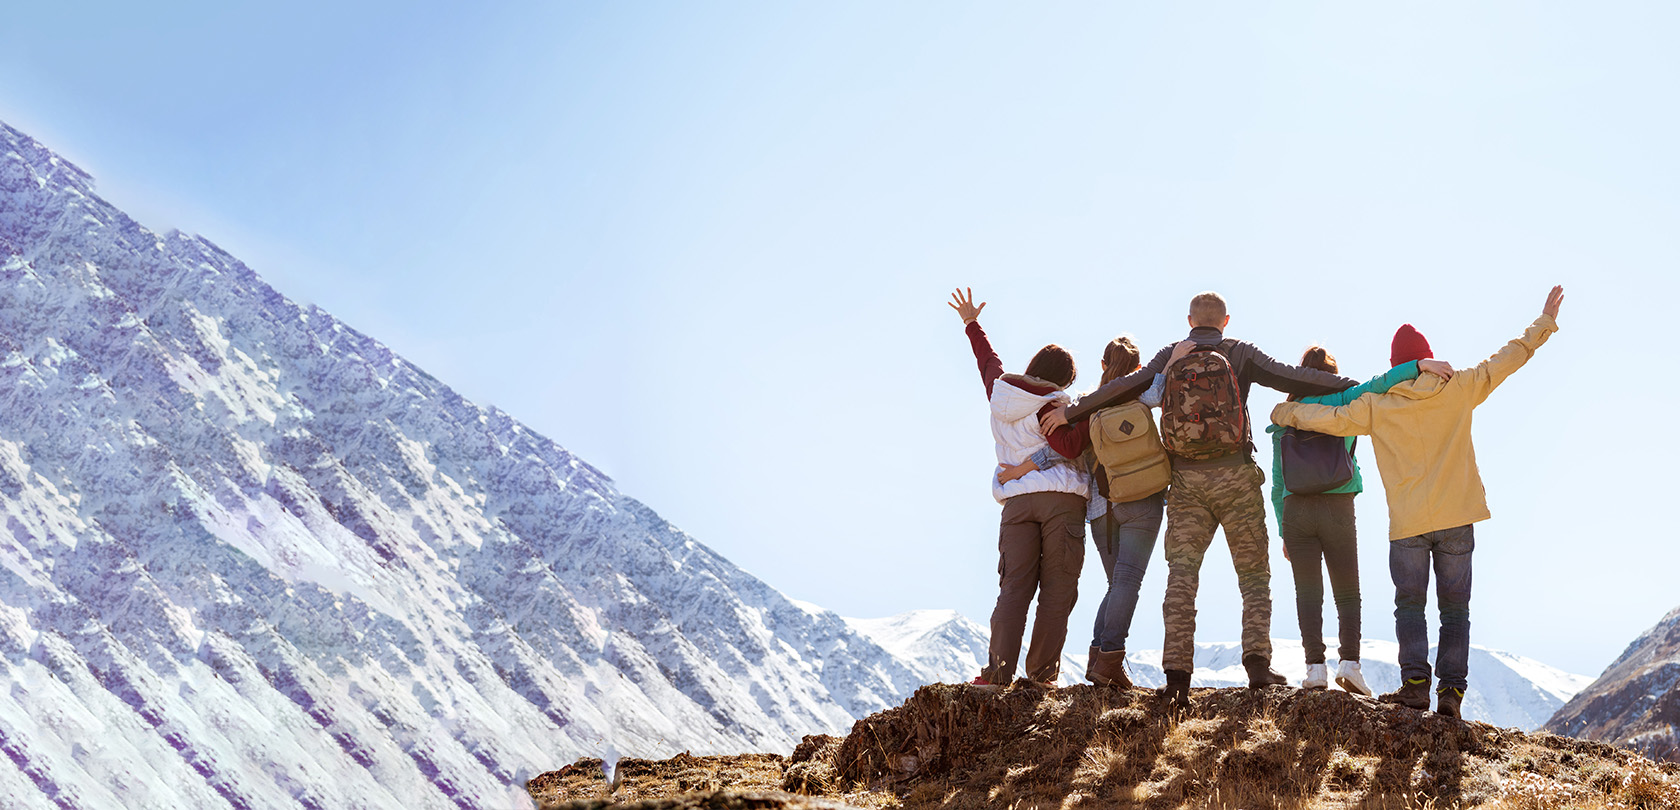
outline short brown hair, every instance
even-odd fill
[[[1226,303],[1222,296],[1215,292],[1209,291],[1194,296],[1190,302],[1189,315],[1194,325],[1219,327],[1228,314]]]
[[[1339,368],[1336,358],[1332,355],[1323,346],[1315,345],[1308,348],[1303,354],[1300,365],[1304,367],[1311,368],[1333,374],[1339,374]]]
[[[1106,347],[1102,358],[1104,366],[1100,383],[1105,384],[1119,377],[1135,371],[1140,366],[1140,353],[1135,343],[1130,336],[1122,335],[1111,341]]]
[[[1314,345],[1305,350],[1300,363],[1301,367],[1314,369],[1333,374],[1339,374],[1339,367],[1336,359],[1324,346]],[[1287,398],[1291,401],[1298,401],[1301,397],[1297,395],[1292,395]]]
[[[1026,369],[1025,375],[1045,380],[1063,389],[1072,384],[1077,374],[1073,356],[1069,351],[1055,344],[1051,344],[1044,347],[1036,353]]]

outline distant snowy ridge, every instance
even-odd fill
[[[1464,702],[1465,717],[1505,727],[1534,731],[1593,679],[1567,672],[1521,656],[1472,644],[1469,685]],[[987,657],[988,629],[951,610],[921,610],[881,619],[845,619],[847,623],[908,664],[925,682],[962,682],[973,678]],[[1211,687],[1247,686],[1247,676],[1241,664],[1241,644],[1233,642],[1203,642],[1196,645],[1193,685]],[[1370,686],[1380,694],[1399,686],[1398,645],[1391,641],[1367,640],[1361,646],[1362,669]],[[1165,684],[1160,650],[1134,650],[1127,655],[1130,676],[1139,686],[1158,687]],[[1273,639],[1273,665],[1297,686],[1305,676],[1304,650],[1299,640]],[[1083,663],[1064,653],[1061,684],[1083,683]],[[1333,655],[1328,659],[1332,673],[1339,662]],[[1332,654],[1337,643],[1327,639]]]
[[[1591,678],[1566,672],[1521,656],[1472,644],[1469,665],[1469,686],[1463,704],[1464,717],[1501,726],[1529,731],[1539,728],[1555,711],[1590,682]],[[1241,644],[1234,642],[1198,642],[1192,683],[1196,686],[1222,687],[1247,685],[1247,675],[1241,663]],[[1399,688],[1398,643],[1367,639],[1361,643],[1361,668],[1369,686],[1378,694]],[[1273,666],[1296,686],[1304,679],[1306,666],[1302,642],[1294,639],[1273,639]],[[1161,655],[1159,650],[1138,650],[1127,655],[1133,679],[1143,685],[1158,686],[1165,682],[1160,666]],[[1327,662],[1332,676],[1338,664],[1335,639],[1327,639],[1330,654]],[[1430,649],[1430,660],[1434,661],[1435,649]]]
[[[869,638],[909,666],[922,683],[963,683],[975,678],[989,659],[989,629],[952,610],[918,610],[880,619],[843,619],[852,629]],[[1063,686],[1082,682],[1085,664],[1063,653],[1058,683]],[[1024,649],[1019,660],[1025,660]]]

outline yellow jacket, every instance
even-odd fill
[[[1542,314],[1523,334],[1473,369],[1457,371],[1449,382],[1430,374],[1396,385],[1383,394],[1366,394],[1346,405],[1336,407],[1287,401],[1275,407],[1271,418],[1277,424],[1342,436],[1370,435],[1389,506],[1391,541],[1482,521],[1490,517],[1471,439],[1472,413],[1503,380],[1522,366],[1558,327],[1554,319]]]

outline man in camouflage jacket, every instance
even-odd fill
[[[1264,474],[1253,458],[1254,446],[1250,435],[1244,452],[1201,461],[1174,456],[1172,480],[1167,501],[1164,551],[1169,570],[1164,606],[1165,640],[1162,662],[1168,681],[1164,693],[1182,705],[1187,703],[1190,678],[1194,665],[1195,602],[1201,565],[1217,528],[1223,527],[1237,574],[1243,601],[1243,661],[1253,687],[1286,683],[1285,677],[1271,669],[1269,540],[1264,509]],[[1207,292],[1192,298],[1188,320],[1192,328],[1187,338],[1199,346],[1219,346],[1237,377],[1238,392],[1246,410],[1249,389],[1256,383],[1290,394],[1307,396],[1333,393],[1355,385],[1355,380],[1279,362],[1250,343],[1225,339],[1224,330],[1229,320],[1224,300],[1217,293]],[[1168,345],[1137,371],[1104,385],[1072,404],[1044,414],[1044,430],[1089,416],[1095,411],[1136,398],[1167,368],[1173,345]]]

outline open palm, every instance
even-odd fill
[[[976,307],[973,302],[972,288],[958,288],[953,294],[952,301],[947,304],[955,309],[965,325],[974,322],[987,303],[982,302]]]

